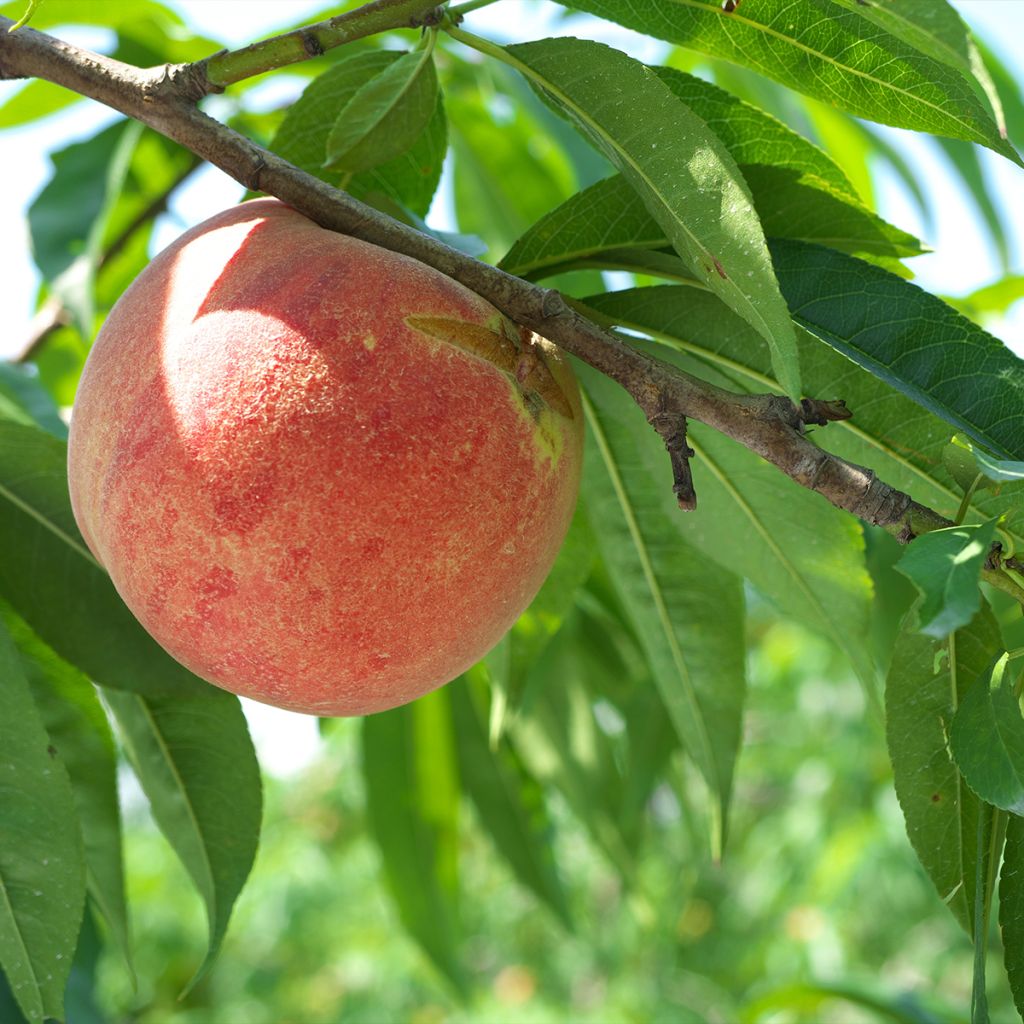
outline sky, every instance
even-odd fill
[[[1000,277],[999,266],[971,202],[933,146],[913,133],[886,127],[886,135],[905,153],[925,191],[936,199],[937,221],[930,229],[922,223],[913,201],[898,178],[883,173],[877,186],[880,215],[925,240],[935,252],[912,260],[917,282],[930,291],[961,296]],[[0,292],[3,314],[0,324],[0,357],[17,349],[27,333],[34,306],[38,276],[31,261],[25,216],[30,203],[49,177],[48,151],[89,136],[116,115],[90,102],[26,128],[0,131],[0,179],[4,185],[0,208]],[[468,28],[501,41],[505,37],[510,3],[519,5],[515,27],[530,25],[534,29],[521,39],[557,33],[598,37],[642,60],[657,61],[661,46],[632,33],[575,19],[570,26],[552,26],[550,12],[556,8],[529,0],[506,0],[469,15]],[[284,8],[279,0],[164,0],[198,31],[223,40],[233,48],[275,31]],[[318,748],[317,720],[244,702],[263,768],[275,774],[290,774],[307,762]],[[964,18],[1011,68],[1024,68],[1024,0],[951,0]],[[158,230],[157,249],[168,243],[184,229],[238,200],[243,189],[216,169],[206,167],[180,192]],[[1024,274],[1024,171],[986,150],[981,150],[984,168],[996,195],[1008,198],[1005,207],[1012,243],[1012,271]],[[1024,304],[1021,300],[1006,319],[989,328],[1024,356]],[[278,72],[262,87],[264,103],[277,103],[298,92],[302,84],[292,76]],[[450,200],[444,182],[428,220],[434,227],[453,229]],[[102,48],[108,37],[101,31],[79,28],[60,31],[62,37],[88,48]],[[291,23],[323,7],[322,0],[289,0],[285,13]],[[0,81],[0,105],[20,88],[18,83]]]

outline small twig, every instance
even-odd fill
[[[685,415],[677,413],[658,413],[650,419],[651,425],[663,440],[670,459],[673,475],[673,491],[680,509],[686,511],[694,511],[697,506],[697,497],[693,482],[690,460],[696,452],[687,445],[687,423]]]
[[[181,69],[192,79],[191,90],[197,99],[210,93],[223,91],[228,85],[289,64],[314,58],[335,47],[383,31],[406,28],[417,28],[436,23],[440,17],[437,0],[375,0],[360,7],[315,24],[263,40],[236,51],[225,51],[193,65],[186,65]]]
[[[820,400],[805,398],[801,400],[801,417],[804,423],[825,426],[830,422],[850,419],[853,415],[846,405],[845,400]]]

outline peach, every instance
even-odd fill
[[[453,679],[493,647],[533,597],[553,563],[573,513],[581,467],[582,415],[573,373],[551,344],[510,323],[483,299],[424,264],[318,226],[277,200],[261,199],[224,211],[189,231],[153,260],[113,308],[87,360],[72,417],[69,457],[70,498],[84,538],[139,621],[175,659],[217,686],[277,706],[319,715],[362,715],[400,705]]]

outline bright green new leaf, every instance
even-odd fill
[[[1024,721],[1005,653],[987,669],[967,691],[953,719],[950,731],[950,751],[967,783],[979,798],[999,808],[1024,817]]]
[[[886,731],[897,796],[901,805],[910,842],[943,901],[969,934],[973,933],[973,918],[978,818],[984,806],[965,784],[948,750],[949,732],[958,704],[964,699],[971,684],[982,674],[1002,645],[998,623],[986,604],[981,611],[969,625],[953,634],[951,640],[936,640],[915,630],[912,612],[905,620],[896,645],[886,685]]]
[[[328,170],[352,173],[363,172],[392,160],[410,148],[426,128],[438,103],[438,83],[430,46],[424,46],[401,56],[359,87],[339,112],[327,138],[324,165]]]
[[[0,622],[0,801],[3,841],[0,845],[0,965],[22,1011],[31,1024],[41,1024],[45,1017],[63,1018],[64,991],[82,919],[86,885],[85,862],[76,806],[61,751],[53,745],[36,708],[16,650],[4,623]]]
[[[780,4],[773,0],[746,0],[729,13],[719,0],[563,0],[567,5],[617,22],[627,27],[745,67],[858,116],[887,124],[980,143],[1019,163],[1019,158],[1002,136],[978,81],[971,82],[961,68],[918,48],[920,37],[908,42],[906,31],[897,34],[867,20],[865,7],[852,1],[843,4],[822,0]]]
[[[979,609],[980,597],[978,586],[981,572],[993,541],[996,521],[991,520],[981,525],[963,525],[932,531],[916,538],[896,565],[896,569],[911,580],[923,597],[919,605],[919,629],[928,636],[941,638],[969,623]]]
[[[1015,303],[1024,297],[1024,274],[1009,274],[992,283],[976,290],[963,297],[950,297],[945,300],[965,314],[974,319],[1003,314]]]
[[[458,949],[458,828],[460,789],[450,697],[443,688],[412,703],[363,719],[363,767],[369,823],[380,849],[385,876],[405,928],[445,976],[460,990],[464,984]]]
[[[208,920],[208,951],[188,988],[195,984],[211,964],[220,948],[235,901],[252,867],[259,838],[262,804],[259,768],[239,701],[234,695],[211,687],[199,694],[152,697],[109,690],[104,694],[116,717],[131,764],[148,799],[154,819],[184,865],[204,903]]]
[[[513,45],[506,50],[517,67],[564,115],[570,118],[622,174],[692,272],[756,329],[769,345],[778,378],[789,395],[798,400],[801,393],[798,358],[792,325],[774,277],[764,238],[745,180],[727,149],[707,125],[648,68],[619,51],[595,42],[566,38]]]
[[[864,262],[829,249],[793,241],[773,240],[770,245],[778,279],[795,321],[894,388],[908,396],[1003,459],[1024,459],[1024,362],[999,341],[936,298],[911,283]]]
[[[83,99],[70,91],[52,83],[37,78],[26,83],[5,102],[0,105],[0,129],[15,127],[39,119],[68,107]]]
[[[273,151],[310,174],[337,184],[341,174],[325,171],[323,165],[329,134],[341,111],[349,104],[360,89],[402,58],[398,51],[355,52],[343,57],[308,85],[302,95],[288,110],[270,145]],[[426,215],[438,183],[447,146],[447,127],[443,104],[439,98],[424,129],[407,149],[386,162],[348,178],[345,188],[355,197],[370,201],[377,193],[405,206],[419,216]]]
[[[181,16],[156,0],[135,0],[130,4],[111,3],[107,0],[45,0],[33,14],[32,28],[46,30],[61,25],[95,25],[103,27],[116,28],[141,16],[151,16],[160,20],[169,27],[185,25]],[[0,14],[15,20],[24,12],[27,0],[11,0],[0,7]]]
[[[965,493],[973,488],[980,486],[990,486],[991,481],[985,479],[974,455],[972,443],[963,434],[955,434],[943,449],[942,454],[943,465],[960,489]]]

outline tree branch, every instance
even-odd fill
[[[436,23],[440,16],[438,0],[375,0],[354,10],[346,12],[321,22],[258,42],[239,50],[219,53],[193,66],[195,87],[203,90],[199,96],[222,91],[226,86],[285,65],[310,59],[347,42],[392,29],[415,28]]]
[[[696,420],[710,426],[766,459],[795,481],[866,522],[882,527],[905,543],[921,533],[954,524],[878,478],[872,470],[850,463],[817,447],[804,434],[804,423],[840,418],[842,412],[837,404],[811,400],[802,409],[780,395],[734,394],[639,352],[583,315],[556,291],[535,285],[472,258],[355,200],[351,196],[304,172],[204,114],[197,107],[195,65],[141,69],[80,48],[29,28],[10,34],[11,21],[0,16],[0,78],[40,77],[92,98],[150,126],[210,162],[249,189],[274,195],[322,226],[404,254],[433,267],[481,295],[512,320],[540,334],[617,382],[629,393],[669,446],[677,491],[684,507],[693,503],[687,484],[685,419]],[[996,567],[985,571],[986,580],[1024,601],[1024,590]],[[396,0],[385,5],[393,12],[402,5]]]

